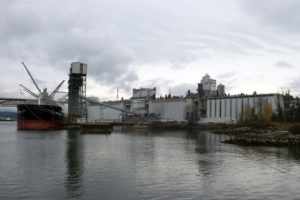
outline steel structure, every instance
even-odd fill
[[[70,71],[68,85],[68,121],[71,122],[77,122],[79,118],[80,119],[87,119],[87,112],[86,91],[86,81],[87,69],[87,65],[79,62],[74,62],[72,63],[71,64]]]
[[[88,101],[96,105],[99,105],[111,108],[112,109],[120,111],[124,113],[130,114],[136,116],[140,116],[141,114],[136,112],[121,108],[120,108],[116,106],[111,105],[107,103],[101,102],[97,100],[91,98],[87,98],[87,102]]]
[[[33,77],[29,70],[26,66],[24,62],[21,62],[24,67],[26,71],[30,77],[35,86],[38,91],[38,93],[36,93],[32,91],[23,85],[21,84],[18,85],[23,88],[23,90],[32,96],[38,99],[38,104],[44,104],[55,105],[56,103],[53,99],[54,95],[58,92],[59,88],[61,87],[64,82],[64,80],[56,87],[50,95],[48,94],[47,89],[48,88],[44,88],[43,91],[41,90]]]

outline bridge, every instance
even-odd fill
[[[36,99],[32,99],[18,98],[4,98],[0,97],[0,107],[15,107],[19,104],[36,104],[37,102],[37,100]]]
[[[15,107],[19,104],[37,104],[39,100],[35,99],[15,98],[1,98],[0,96],[0,107]],[[87,101],[97,105],[100,105],[114,109],[122,112],[125,113],[131,114],[136,116],[140,116],[140,114],[133,111],[132,111],[122,108],[98,101],[90,98],[86,98]],[[66,101],[59,102],[63,104],[68,102]]]
[[[15,98],[1,98],[0,96],[0,107],[15,107],[19,104],[37,104],[38,100],[36,99]],[[134,115],[139,115],[141,114],[125,109],[121,108],[105,103],[90,98],[86,98],[87,101],[97,105],[100,105],[108,107],[112,109],[119,110],[119,111]],[[68,102],[67,101],[67,100],[59,102],[63,104]]]

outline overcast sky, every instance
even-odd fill
[[[1,9],[0,16],[0,64],[1,74],[0,97],[21,97],[20,83],[35,91],[34,87],[20,62],[25,62],[41,88],[47,87],[50,91],[63,80],[67,80],[61,89],[67,92],[67,82],[70,63],[76,61],[80,61],[88,64],[87,92],[88,96],[95,96],[103,100],[115,100],[118,87],[120,97],[130,98],[133,88],[146,87],[157,87],[159,96],[170,92],[174,95],[184,95],[187,90],[195,91],[198,83],[207,72],[219,83],[225,84],[227,93],[233,94],[246,93],[250,94],[254,91],[261,93],[275,93],[283,90],[290,89],[293,95],[300,95],[300,1],[294,0],[161,0],[47,0],[42,1],[32,0],[0,0]]]

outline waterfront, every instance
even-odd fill
[[[297,199],[300,195],[299,187],[300,175],[300,148],[245,147],[221,143],[227,136],[214,134],[207,131],[150,131],[142,130],[114,131],[110,134],[104,135],[82,135],[73,131],[30,132],[24,131],[16,131],[16,122],[0,122],[0,199]]]

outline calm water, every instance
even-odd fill
[[[220,136],[204,131],[164,131],[160,132],[146,131],[115,131],[110,135],[81,135],[73,131],[33,132],[17,131],[15,122],[1,122],[0,127],[0,199],[156,199],[300,199],[300,149],[252,147],[242,147],[220,143],[228,136]]]

